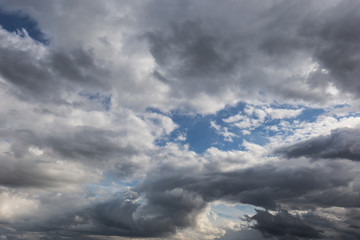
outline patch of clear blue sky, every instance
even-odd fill
[[[198,153],[203,153],[207,149],[212,146],[216,147],[220,149],[239,149],[241,142],[236,139],[232,142],[225,142],[224,137],[218,134],[214,128],[211,128],[210,122],[213,121],[218,124],[222,122],[222,119],[235,115],[239,110],[243,110],[245,106],[245,103],[240,103],[233,107],[229,107],[224,109],[220,111],[216,114],[206,115],[202,115],[198,114],[194,115],[190,115],[175,111],[171,112],[169,116],[179,127],[170,134],[167,138],[159,139],[157,142],[158,145],[163,145],[170,141],[176,141],[177,137],[181,134],[186,134],[186,139],[185,143],[189,145],[189,149]],[[155,109],[148,109],[148,111],[160,112]],[[237,130],[230,127],[228,131]]]
[[[43,32],[40,29],[36,21],[25,14],[19,11],[11,12],[4,11],[3,9],[0,9],[0,25],[6,30],[10,32],[17,32],[23,30],[21,29],[25,29],[30,37],[37,41],[38,41],[46,45],[49,43],[49,39],[47,39]]]
[[[238,220],[245,215],[253,215],[256,213],[254,205],[242,204],[229,205],[225,204],[221,203],[222,204],[211,205],[211,210],[221,217],[234,220]],[[264,209],[259,207],[258,209]]]
[[[305,121],[310,122],[314,122],[318,116],[324,113],[325,113],[325,109],[319,108],[305,108],[301,114],[296,118],[293,120]]]
[[[264,145],[268,142],[268,138],[279,133],[268,129],[269,126],[275,126],[280,123],[281,119],[274,119],[266,118],[263,124],[251,130],[251,134],[247,135],[242,134],[243,129],[240,129],[233,125],[225,122],[222,120],[239,113],[243,114],[247,103],[241,102],[234,106],[229,106],[215,114],[205,115],[195,114],[197,115],[190,115],[175,111],[172,112],[168,115],[179,127],[168,136],[157,140],[156,144],[160,145],[164,145],[168,142],[178,142],[177,137],[182,134],[186,136],[186,140],[182,143],[189,145],[189,149],[200,154],[205,152],[209,147],[215,147],[223,151],[234,150],[244,150],[243,140],[260,145]],[[300,115],[294,118],[284,119],[291,124],[295,120],[299,121],[314,122],[318,116],[324,113],[325,109],[315,108],[310,108],[302,106],[295,106],[284,104],[273,104],[269,107],[280,109],[297,109],[302,108],[304,109]],[[226,141],[224,140],[224,136],[220,135],[215,129],[211,127],[211,121],[222,127],[227,127],[229,132],[236,134],[232,142]],[[161,113],[159,110],[150,108],[147,111]]]

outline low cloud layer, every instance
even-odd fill
[[[91,204],[80,211],[68,212],[64,218],[59,216],[52,219],[52,223],[41,223],[42,227],[53,231],[62,230],[75,237],[69,229],[85,234],[96,235],[100,234],[136,237],[169,237],[178,230],[190,227],[196,228],[197,222],[197,217],[211,202],[220,200],[235,203],[247,203],[255,206],[278,211],[275,215],[263,210],[257,210],[257,214],[247,219],[255,222],[254,229],[258,230],[266,237],[273,236],[281,239],[294,238],[311,239],[315,238],[324,239],[329,235],[337,236],[347,231],[351,232],[352,224],[344,222],[340,233],[334,233],[309,219],[292,215],[281,208],[298,209],[306,212],[318,208],[331,208],[335,207],[348,208],[358,208],[359,204],[357,200],[359,196],[347,196],[347,201],[328,201],[329,197],[335,198],[347,191],[357,191],[349,186],[357,173],[352,176],[347,176],[349,170],[339,165],[331,166],[325,165],[311,168],[285,168],[278,166],[261,166],[249,168],[240,171],[224,173],[192,170],[188,169],[177,169],[161,168],[152,173],[139,185],[133,191],[117,193],[104,202]],[[34,230],[39,226],[29,223],[29,228]],[[346,218],[350,220],[350,215]]]

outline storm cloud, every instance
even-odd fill
[[[297,143],[287,147],[282,148],[276,151],[279,153],[282,153],[291,158],[302,157],[308,157],[315,160],[323,158],[326,159],[346,159],[354,161],[360,161],[360,155],[359,148],[360,144],[358,136],[360,132],[359,129],[344,128],[342,129],[337,129],[332,131],[330,135],[321,136],[312,138],[308,140]]]
[[[260,210],[257,210],[257,214],[250,218],[250,220],[256,220],[256,223],[253,228],[259,230],[267,238],[274,236],[278,237],[280,240],[281,238],[286,239],[287,237],[294,238],[305,238],[316,239],[321,238],[320,231],[315,229],[298,218],[291,215],[286,211],[281,211],[275,215],[273,215],[268,212]]]

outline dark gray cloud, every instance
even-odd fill
[[[212,172],[200,174],[187,169],[174,171],[170,169],[164,169],[148,178],[144,183],[138,186],[139,191],[152,191],[150,192],[167,191],[176,188],[181,188],[191,192],[197,192],[203,197],[205,201],[209,202],[221,199],[225,201],[246,203],[270,209],[276,209],[278,203],[285,202],[295,202],[300,203],[300,197],[304,197],[308,194],[321,190],[330,189],[346,185],[352,180],[354,176],[346,176],[347,169],[339,165],[329,166],[325,168],[310,168],[304,167],[284,169],[269,165],[246,169],[240,171],[223,173],[219,172]]]
[[[49,69],[39,62],[29,53],[25,51],[13,50],[15,49],[0,48],[0,74],[3,78],[17,87],[20,91],[19,95],[23,98],[40,97],[44,97],[50,99],[59,94],[59,89],[55,86],[60,83],[55,81]]]
[[[18,188],[27,188],[31,187],[38,188],[44,188],[42,189],[51,188],[64,187],[65,185],[78,184],[80,179],[72,179],[67,176],[60,175],[56,175],[46,169],[42,168],[47,165],[42,166],[35,161],[31,159],[27,159],[27,161],[20,161],[16,159],[10,157],[6,157],[2,156],[1,160],[0,177],[0,185],[3,186]]]
[[[196,227],[197,217],[210,202],[221,200],[234,203],[246,203],[274,210],[283,207],[306,210],[311,210],[320,207],[358,207],[358,197],[342,202],[323,200],[336,196],[347,191],[348,185],[355,176],[349,174],[348,170],[340,165],[333,165],[306,167],[285,167],[266,165],[230,172],[208,172],[199,171],[193,168],[177,168],[175,172],[170,166],[158,168],[134,188],[134,192],[120,193],[107,200],[89,206],[81,209],[69,211],[67,214],[53,215],[51,220],[38,222],[34,225],[28,224],[17,228],[29,231],[43,229],[50,232],[56,231],[68,234],[74,238],[73,233],[87,235],[113,235],[133,237],[166,237],[183,228]],[[316,228],[316,221],[310,226],[306,221],[295,217],[281,210],[276,216],[264,211],[259,211],[252,219],[256,221],[255,228],[260,231],[266,236],[275,236],[279,239],[314,238],[321,238],[320,230]],[[341,224],[336,234],[349,234],[358,223],[350,221]],[[318,199],[311,198],[312,194],[317,194]],[[357,219],[356,214],[348,219]],[[323,230],[324,225],[320,224],[319,229]]]
[[[352,207],[357,208],[355,207],[360,207],[360,205],[357,200],[360,196],[359,189],[355,187],[355,188],[350,187],[346,188],[342,187],[335,187],[337,188],[327,189],[321,190],[317,192],[313,192],[308,194],[297,202],[291,203],[290,205],[295,208],[300,205],[303,205],[311,207],[313,205],[324,207],[329,207],[334,206],[347,208]]]
[[[133,192],[122,192],[115,195],[111,198],[99,203],[96,203],[84,208],[74,209],[71,207],[61,212],[54,212],[52,215],[39,220],[35,219],[30,222],[13,225],[20,232],[48,232],[45,236],[50,237],[55,233],[60,237],[67,237],[70,239],[76,239],[81,236],[87,236],[97,238],[96,236],[109,236],[148,237],[169,237],[178,230],[186,227],[195,226],[196,222],[196,218],[206,205],[199,195],[178,189],[167,192],[155,194],[146,197],[146,203],[142,203],[137,193]]]
[[[246,203],[270,209],[276,209],[281,206],[286,206],[296,209],[312,210],[318,207],[359,207],[358,200],[358,193],[351,197],[345,196],[347,191],[350,195],[357,190],[347,187],[355,176],[348,176],[348,168],[342,168],[340,164],[331,166],[330,165],[313,168],[300,167],[296,168],[283,168],[271,166],[260,166],[234,172],[222,173],[218,172],[204,173],[197,173],[189,169],[177,170],[176,172],[168,169],[163,169],[149,176],[143,183],[136,187],[137,191],[145,193],[145,196],[159,196],[159,193],[168,192],[178,188],[184,191],[198,194],[207,203],[218,200],[234,202]],[[258,221],[258,230],[263,227],[262,232],[269,231],[274,235],[290,237],[287,239],[292,239],[299,237],[310,239],[313,238],[321,238],[320,231],[300,220],[295,219],[286,212],[282,212],[276,217],[269,215],[259,211],[254,220]],[[282,234],[279,226],[286,223],[288,225],[284,227]],[[352,228],[349,223],[343,228],[350,229]],[[267,230],[265,226],[268,222],[269,225]],[[273,218],[279,221],[270,221]],[[317,199],[312,198],[315,194]],[[348,201],[343,201],[345,197]]]
[[[175,74],[178,73],[181,77],[202,75],[207,76],[218,73],[224,72],[228,73],[236,64],[238,56],[233,53],[230,48],[232,46],[218,36],[213,36],[205,32],[202,28],[201,23],[189,21],[189,22],[171,24],[171,28],[170,37],[160,32],[149,32],[146,36],[150,44],[150,50],[156,61],[162,68],[171,68],[171,63],[174,61],[178,61],[178,65],[175,70]]]
[[[360,50],[360,35],[356,28],[360,22],[360,5],[358,1],[341,1],[336,7],[331,9],[328,11],[309,18],[305,21],[300,29],[301,36],[306,36],[309,42],[309,46],[313,52],[313,56],[318,60],[322,67],[329,71],[332,76],[333,83],[342,90],[354,93],[358,98],[360,95],[360,86],[357,79],[360,72],[359,64],[360,60],[359,56]]]
[[[228,2],[220,6],[214,1],[200,1],[195,3],[188,1],[177,1],[170,3],[163,1],[150,1],[143,4],[134,4],[133,9],[129,3],[121,3],[133,11],[123,16],[123,22],[130,24],[133,36],[125,39],[126,49],[139,49],[139,38],[149,43],[149,51],[157,65],[153,70],[155,77],[170,86],[171,96],[179,100],[204,94],[216,97],[227,91],[239,97],[253,96],[261,91],[271,98],[309,101],[326,103],[335,99],[328,91],[328,85],[335,85],[341,92],[351,93],[358,98],[359,87],[355,77],[359,74],[358,63],[359,44],[357,26],[359,22],[359,3],[355,0],[319,4],[314,1],[291,2],[287,1],[268,1],[267,5],[259,1]],[[96,57],[87,51],[55,51],[43,62],[48,62],[45,67],[58,77],[74,80],[74,85],[79,84],[108,89],[112,86],[118,86],[116,81],[105,81],[108,72],[114,73],[125,65],[109,64],[102,68],[94,60],[105,57],[99,52]],[[75,12],[80,3],[67,3],[61,7],[71,9],[72,16],[65,20],[52,3],[39,3],[33,7],[21,1],[12,3],[3,0],[3,5],[13,11],[23,5],[23,11],[38,20],[40,27],[46,28],[47,34],[53,35],[72,46],[85,40],[70,34],[67,40],[60,34],[67,29],[62,25],[61,31],[55,31],[57,25],[45,18],[55,21],[64,22],[76,19]],[[73,27],[90,39],[109,39],[110,45],[117,41],[101,31],[96,31],[89,27],[92,16],[84,13]],[[106,7],[119,7],[111,4],[102,6],[95,2],[90,2],[88,7],[96,17],[106,13]],[[138,94],[140,89],[134,89],[131,81],[121,78],[121,86],[128,91]],[[42,8],[54,11],[53,16],[38,14]],[[136,74],[123,71],[128,79],[136,79]],[[135,23],[129,20],[132,14],[140,20]],[[124,51],[125,55],[132,59],[128,51]],[[304,74],[306,67],[311,73]],[[109,18],[110,23],[119,22]],[[222,100],[224,105],[232,102]],[[127,94],[119,89],[120,95]],[[317,69],[309,70],[316,65]],[[286,74],[289,69],[295,70]],[[70,44],[71,39],[75,40]]]
[[[14,92],[19,98],[26,100],[36,100],[42,102],[54,102],[58,103],[67,101],[60,95],[65,92],[77,90],[81,90],[96,91],[100,90],[104,91],[108,89],[109,85],[106,81],[108,73],[95,64],[93,57],[90,53],[85,51],[80,48],[73,51],[64,52],[53,51],[41,59],[38,58],[28,51],[9,48],[0,48],[0,75],[15,87]]]
[[[87,126],[89,127],[78,127],[66,129],[62,132],[54,132],[42,134],[29,130],[6,130],[0,131],[0,136],[9,141],[10,145],[10,152],[4,153],[17,159],[26,159],[29,154],[29,148],[36,147],[43,150],[44,155],[36,157],[40,160],[44,159],[48,160],[53,158],[73,162],[77,162],[96,167],[100,167],[105,168],[104,164],[110,164],[106,170],[119,177],[128,176],[134,174],[137,170],[141,169],[139,163],[132,161],[132,157],[141,154],[142,149],[136,146],[132,143],[120,143],[119,138],[126,139],[126,133],[100,129]],[[31,181],[27,181],[20,177],[25,176],[21,172],[14,174],[15,170],[20,168],[13,167],[11,173],[15,175],[9,179],[15,178],[24,184],[30,184]],[[42,181],[41,173],[37,180]],[[14,177],[18,174],[19,178]],[[28,167],[24,169],[30,170]],[[44,184],[47,184],[44,179]]]
[[[359,66],[359,58],[360,48],[359,41],[360,37],[357,27],[360,22],[360,17],[359,13],[360,5],[358,1],[350,0],[337,2],[320,10],[316,6],[313,1],[297,2],[282,1],[276,4],[266,11],[263,18],[266,28],[260,39],[259,49],[264,52],[276,62],[281,62],[280,59],[288,62],[292,58],[296,58],[297,54],[308,54],[320,67],[311,73],[306,81],[310,85],[324,90],[330,83],[334,84],[340,91],[352,93],[359,98],[360,88],[356,77],[360,74]]]
[[[95,231],[102,235],[105,231],[110,235],[116,235],[138,237],[153,237],[164,236],[175,233],[177,229],[186,227],[195,226],[197,215],[202,211],[206,204],[201,197],[195,193],[185,191],[181,189],[172,189],[174,190],[163,192],[147,192],[146,197],[147,203],[141,207],[139,203],[133,202],[129,199],[116,199],[93,207],[90,211],[90,219],[95,221],[97,225],[95,229],[89,229],[90,232]]]
[[[289,213],[288,211],[280,209],[277,211],[272,213],[258,209],[253,217],[245,216],[245,218],[249,223],[249,229],[237,231],[231,230],[227,230],[227,233],[218,240],[257,239],[273,239],[280,240],[321,239],[328,240],[332,239],[351,240],[359,238],[359,224],[357,220],[354,219],[358,217],[358,211],[354,209],[349,210],[349,212],[353,213],[353,217],[348,216],[348,214],[338,216],[344,219],[344,221],[336,221],[333,219],[324,217],[324,215],[314,214],[314,212],[310,211],[306,213]]]
[[[360,130],[358,129],[346,128],[333,130],[329,135],[316,137],[311,139],[294,144],[290,146],[284,147],[276,150],[277,153],[281,153],[290,158],[304,157],[308,157],[316,160],[321,158],[328,159],[347,159],[355,161],[360,161],[360,142],[359,137]]]
[[[163,1],[151,1],[141,6],[135,3],[132,14],[140,19],[131,27],[135,34],[126,40],[124,49],[138,49],[139,39],[147,41],[149,45],[149,51],[157,65],[153,70],[155,78],[170,86],[170,95],[178,100],[203,94],[217,97],[228,91],[238,98],[257,95],[261,91],[271,98],[327,103],[334,100],[332,95],[328,93],[328,86],[334,85],[342,92],[351,93],[358,97],[359,87],[355,78],[359,73],[357,56],[360,48],[356,28],[359,18],[358,10],[360,4],[356,1],[349,0],[336,3],[319,4],[313,1],[292,2],[286,1],[270,1],[266,4],[256,1],[228,2],[220,7],[215,1],[202,1],[195,3],[187,1],[177,1],[170,3]],[[140,96],[143,92],[134,87],[132,80],[106,81],[112,73],[118,75],[117,71],[124,67],[123,63],[99,67],[95,60],[104,59],[104,55],[100,54],[95,55],[83,50],[63,51],[55,50],[44,62],[47,69],[57,77],[73,81],[67,89],[71,90],[75,84],[90,85],[96,88],[109,89],[114,86],[124,88],[125,93],[118,89],[120,95],[126,95],[128,91]],[[64,20],[51,3],[40,4],[36,7],[20,2],[10,4],[4,1],[12,11],[23,4],[24,12],[35,15],[41,27],[50,28],[45,31],[69,43],[58,31],[54,32],[55,27],[42,16],[37,15],[40,8],[51,9],[55,12],[52,20]],[[79,19],[85,21],[73,26],[86,36],[110,39],[110,43],[117,41],[83,26],[88,24],[92,16],[84,15]],[[87,7],[97,15],[105,14],[105,7],[93,2]],[[136,79],[136,73],[123,71],[126,79]],[[79,3],[70,3],[63,6],[74,12]],[[232,101],[218,98],[224,106]],[[83,41],[71,34],[71,38],[75,38],[74,43]],[[302,74],[310,63],[309,74]],[[123,14],[127,24],[129,15]],[[290,69],[295,69],[292,73],[285,73]],[[319,67],[310,71],[315,64]],[[131,58],[129,52],[123,53]],[[53,87],[55,92],[60,89]]]
[[[147,34],[147,38],[150,45],[150,51],[162,72],[160,79],[166,78],[178,90],[179,85],[188,93],[194,91],[205,91],[211,94],[218,93],[219,88],[223,90],[230,86],[235,90],[239,87],[251,91],[255,88],[287,98],[310,100],[315,98],[301,91],[310,86],[307,92],[316,89],[318,97],[317,101],[328,101],[327,87],[331,84],[335,85],[340,91],[353,94],[358,98],[360,90],[357,78],[359,74],[359,56],[360,48],[357,27],[360,22],[359,10],[360,6],[359,1],[350,0],[321,6],[313,1],[292,2],[286,1],[274,1],[267,6],[261,6],[256,0],[253,5],[248,3],[230,3],[218,9],[212,4],[206,4],[202,7],[214,13],[211,17],[204,13],[203,9],[199,9],[199,4],[184,3],[177,11],[173,9],[173,15],[162,14],[154,10],[155,6],[150,8],[156,15],[148,16],[151,21],[159,24],[158,29]],[[271,68],[281,71],[289,67],[295,69],[300,65],[309,64],[309,59],[318,65],[318,69],[313,69],[308,76],[299,76],[299,72],[288,78],[282,75],[270,76],[266,69]],[[173,5],[161,2],[162,10],[172,9]],[[299,83],[299,87],[294,91],[288,82]],[[160,24],[156,19],[160,16],[166,19],[165,24]],[[237,17],[233,16],[235,9],[240,13]],[[218,85],[216,79],[221,79],[222,85]],[[228,11],[221,13],[225,7]],[[229,16],[225,21],[224,15]],[[238,27],[233,27],[236,22]],[[159,1],[152,3],[156,5]]]
[[[261,210],[257,210],[257,213],[253,216],[248,219],[252,220],[256,220],[256,224],[252,228],[259,230],[267,238],[275,236],[278,239],[300,239],[298,238],[307,239],[316,239],[321,238],[321,231],[314,228],[299,218],[291,215],[285,210],[279,212],[275,215],[269,213],[269,212]]]
[[[359,224],[354,218],[355,216],[359,217],[356,208],[350,208],[346,211],[350,211],[354,212],[353,217],[346,213],[344,214],[339,214],[338,217],[342,218],[342,221],[337,221],[331,218],[325,218],[326,214],[324,215],[315,214],[312,212],[308,212],[304,214],[301,214],[296,217],[300,218],[305,223],[314,227],[319,231],[322,238],[320,239],[339,239],[343,240],[350,239],[359,239]]]
[[[123,155],[131,155],[135,154],[139,151],[133,146],[128,145],[124,146],[117,142],[117,138],[127,136],[125,134],[114,131],[100,129],[87,126],[82,127],[76,127],[72,129],[66,129],[70,132],[54,132],[51,134],[38,134],[30,130],[18,130],[0,131],[1,135],[5,138],[11,139],[11,143],[12,154],[17,157],[23,157],[28,151],[29,147],[34,146],[45,149],[51,148],[50,149],[64,158],[75,160],[103,161],[112,157]]]
[[[58,191],[61,197],[61,191],[76,191],[100,180],[103,174],[115,181],[132,176],[146,167],[146,163],[136,161],[136,157],[141,155],[139,146],[134,146],[131,142],[122,144],[118,140],[126,140],[126,132],[118,132],[89,127],[68,128],[64,126],[60,131],[54,129],[50,131],[16,130],[9,129],[0,131],[0,135],[3,141],[7,141],[8,149],[0,154],[0,189],[15,189],[26,192]],[[83,199],[77,199],[77,202],[71,202],[67,199],[62,200],[73,207],[64,206],[64,209],[54,209],[59,203],[49,199],[44,199],[52,203],[40,215],[50,215],[47,220],[33,218],[30,224],[14,224],[10,226],[23,231],[48,231],[47,228],[59,230],[66,230],[67,223],[73,221],[74,213],[79,211],[78,203],[87,202],[87,198]],[[62,221],[60,217],[65,210],[70,219]],[[6,198],[0,205],[8,204]],[[28,202],[24,198],[25,208]],[[17,232],[15,236],[21,236]],[[41,202],[42,208],[45,203]],[[50,220],[54,220],[53,225]],[[20,201],[19,205],[24,204]],[[29,194],[24,196],[33,196]]]
[[[227,229],[226,234],[223,236],[219,238],[216,238],[216,240],[237,240],[241,239],[252,240],[260,240],[264,239],[262,235],[257,230],[247,229],[243,229],[239,231],[231,230],[232,229]]]
[[[235,43],[229,40],[205,30],[200,21],[186,21],[184,22],[177,22],[169,23],[170,29],[164,32],[160,31],[150,32],[146,34],[146,38],[150,46],[150,51],[156,62],[165,75],[163,76],[157,71],[155,71],[155,77],[162,81],[167,78],[166,83],[180,84],[188,93],[194,91],[202,91],[205,89],[210,92],[217,92],[218,83],[217,78],[229,76],[233,71],[239,61],[245,61],[246,57],[244,50],[238,48]],[[187,83],[191,83],[191,87],[187,86]]]
[[[325,190],[329,190],[340,187],[345,189],[354,176],[343,176],[348,173],[339,166],[334,167],[331,171],[320,168],[282,168],[271,166],[260,166],[234,172],[226,173],[217,172],[207,173],[202,173],[192,169],[185,169],[174,171],[167,168],[160,169],[149,176],[131,192],[127,194],[122,193],[104,202],[93,205],[81,211],[73,212],[71,217],[67,217],[68,220],[54,219],[53,229],[65,229],[70,227],[85,234],[96,235],[115,235],[137,237],[152,237],[166,236],[175,233],[178,229],[195,226],[198,214],[203,210],[208,203],[218,200],[250,204],[267,208],[276,209],[280,206],[288,206],[310,210],[322,206],[313,200],[305,204],[301,203],[308,198],[308,194]],[[280,211],[275,216],[265,211],[259,211],[252,219],[256,221],[255,228],[268,236],[296,238],[321,238],[320,230],[297,218],[284,211]],[[329,201],[324,207],[335,207],[338,203]],[[357,198],[349,202],[347,206],[354,206]],[[350,224],[342,227],[350,231],[352,228]],[[81,219],[77,222],[68,219]],[[323,195],[323,199],[330,196]],[[334,196],[339,192],[333,192]]]
[[[108,72],[100,68],[95,62],[91,52],[87,52],[80,48],[68,53],[58,51],[51,54],[47,60],[50,67],[61,77],[65,78],[71,82],[75,82],[78,84],[92,86],[105,89],[109,87],[106,81],[108,76]]]
[[[117,142],[117,138],[122,135],[117,132],[108,130],[104,130],[90,127],[77,127],[67,134],[63,135],[62,134],[49,136],[42,140],[41,146],[46,147],[50,147],[61,156],[70,159],[82,160],[97,161],[103,161],[107,159],[116,157],[134,155],[138,152],[135,146],[122,146]]]

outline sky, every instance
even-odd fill
[[[0,0],[0,240],[72,239],[115,240],[145,239],[160,240],[300,240],[319,239],[355,240],[360,239],[360,4],[358,0],[310,0],[296,1],[274,0],[191,0],[71,0]]]

